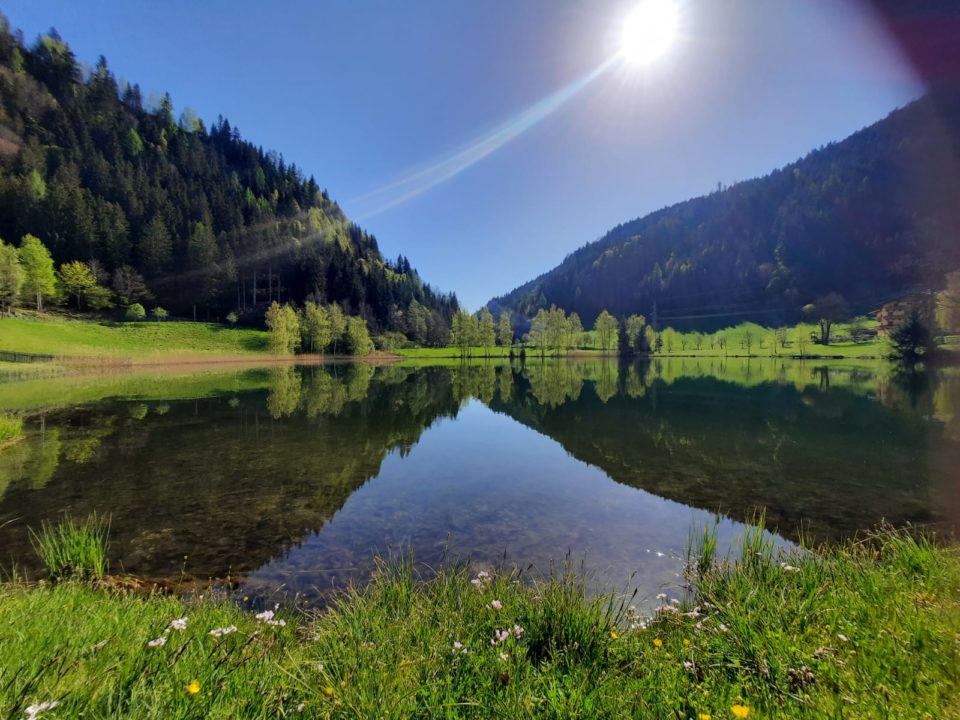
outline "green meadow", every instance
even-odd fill
[[[267,332],[258,330],[241,329],[210,323],[176,322],[143,322],[115,323],[47,317],[0,318],[0,352],[36,354],[63,357],[118,359],[132,358],[145,359],[151,356],[210,355],[250,356],[267,352]]]

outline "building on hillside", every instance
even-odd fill
[[[894,329],[907,320],[914,312],[924,321],[932,324],[935,316],[935,293],[930,290],[924,290],[907,293],[885,303],[871,313],[877,320],[877,334],[881,337],[888,337]]]

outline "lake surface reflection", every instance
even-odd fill
[[[369,576],[374,554],[409,550],[426,565],[467,558],[484,565],[515,565],[540,574],[567,555],[584,564],[598,588],[638,587],[645,598],[677,583],[689,530],[719,512],[721,546],[730,545],[756,510],[765,509],[767,527],[786,543],[804,535],[819,542],[835,539],[881,522],[934,524],[950,530],[957,517],[957,461],[960,457],[957,378],[947,372],[904,379],[887,378],[882,367],[822,366],[785,361],[687,359],[628,365],[598,361],[428,367],[337,365],[199,374],[61,378],[0,384],[0,407],[26,412],[27,438],[0,454],[0,544],[3,559],[38,575],[27,529],[67,512],[78,517],[95,510],[112,516],[112,569],[155,579],[229,580],[240,592],[264,595],[280,590],[314,597]]]

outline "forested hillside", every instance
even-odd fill
[[[640,313],[677,326],[708,327],[733,324],[745,319],[771,324],[798,320],[802,306],[830,293],[841,293],[854,311],[863,312],[890,296],[912,288],[942,288],[946,272],[960,268],[960,205],[948,192],[960,183],[960,92],[940,90],[911,104],[841,142],[828,145],[771,174],[683,202],[613,228],[604,237],[577,250],[554,269],[488,304],[495,314],[506,308],[525,319],[553,304],[591,319],[604,308],[619,316]]]
[[[151,301],[180,314],[214,319],[234,310],[242,319],[259,322],[269,301],[339,303],[347,314],[361,315],[374,331],[402,331],[422,343],[445,343],[451,318],[458,306],[455,296],[440,294],[424,283],[403,256],[393,263],[382,258],[375,238],[351,222],[315,181],[279,156],[242,139],[237,128],[221,117],[209,128],[188,108],[176,120],[170,95],[149,104],[137,85],[119,85],[102,56],[94,68],[82,68],[66,43],[53,30],[28,46],[0,15],[0,238],[15,245],[29,232],[49,248],[57,265],[76,260],[87,262],[105,285],[118,272],[127,281],[133,272],[144,276]]]

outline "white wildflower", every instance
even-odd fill
[[[465,646],[459,641],[454,641],[452,648],[452,652],[455,653],[466,654],[467,650]]]
[[[670,603],[675,606],[681,605],[680,604],[680,600],[676,598],[670,598]]]
[[[848,637],[842,633],[838,633],[837,638],[844,642],[850,641]]]
[[[169,624],[168,629],[182,631],[186,629],[188,624],[188,618],[185,616],[174,620]]]
[[[479,571],[476,576],[470,581],[475,587],[480,588],[481,586],[490,582],[491,578],[490,574],[486,571]]]
[[[25,716],[28,720],[32,720],[37,717],[41,713],[55,708],[59,705],[59,701],[47,701],[28,706],[25,710]]]
[[[656,597],[657,600],[664,600],[668,597],[666,593],[659,593]]]
[[[272,620],[274,616],[274,611],[270,610],[266,610],[259,613],[255,614],[255,619],[260,622],[266,622]]]
[[[687,660],[683,662],[683,667],[689,672],[693,672],[695,668],[694,663],[691,661]]]
[[[782,562],[780,566],[786,572],[794,573],[800,571],[800,568],[795,566],[790,565],[784,562]]]
[[[525,633],[524,628],[518,625],[514,625],[513,630],[514,637],[518,639]]]
[[[502,652],[498,654],[498,658],[503,662],[507,662],[509,660],[509,656],[506,652]]]
[[[234,624],[229,626],[212,629],[207,634],[213,637],[219,638],[224,636],[238,631],[238,629]]]
[[[160,647],[164,646],[168,639],[166,635],[162,635],[155,639],[151,640],[147,642],[147,646],[151,648]]]
[[[490,607],[495,610],[500,610],[503,606],[501,601],[494,599],[489,605]]]
[[[499,630],[499,629],[495,631],[495,635],[493,639],[491,639],[491,645],[496,645],[501,643],[509,639],[510,635],[510,631],[507,629]]]

